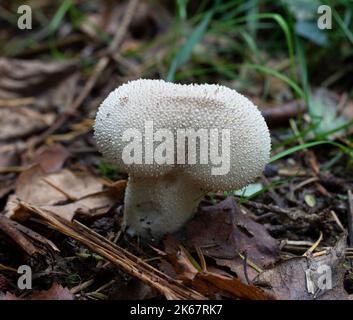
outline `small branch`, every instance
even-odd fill
[[[92,251],[107,259],[127,273],[159,291],[168,299],[183,299],[202,300],[207,298],[201,294],[182,284],[156,269],[141,259],[95,232],[77,221],[69,222],[58,216],[48,211],[44,211],[38,207],[23,201],[19,201],[19,205],[24,209],[37,215],[49,226],[58,231],[72,238],[86,246]]]
[[[308,256],[308,255],[313,253],[314,251],[318,246],[322,240],[323,238],[323,234],[320,230],[320,235],[318,240],[302,255],[304,256]]]
[[[44,255],[46,254],[49,248],[55,251],[59,251],[53,243],[35,232],[16,222],[8,218],[4,215],[0,214],[0,230],[4,233],[13,241],[19,246],[30,256],[31,256],[37,253]],[[42,245],[38,245],[39,242]]]
[[[274,107],[262,108],[261,112],[269,126],[272,127],[285,124],[292,118],[296,118],[302,113],[306,112],[305,104],[301,101],[295,101],[284,105]]]

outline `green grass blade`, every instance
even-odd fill
[[[312,120],[316,117],[314,117],[315,114],[311,95],[311,91],[308,77],[307,64],[306,62],[304,50],[300,40],[296,35],[295,39],[298,59],[301,78],[304,96],[303,97],[304,100],[307,105],[309,114],[311,116],[311,120]]]
[[[333,15],[339,26],[341,28],[343,32],[351,43],[352,45],[353,43],[353,33],[352,33],[344,22],[339,15],[335,9],[333,11]]]
[[[302,89],[291,79],[285,75],[277,71],[261,65],[253,64],[244,64],[241,66],[248,68],[254,69],[271,75],[276,77],[288,84],[302,99],[305,95]]]
[[[273,20],[279,25],[283,32],[285,36],[288,53],[291,64],[292,71],[293,75],[293,79],[295,79],[295,63],[294,48],[293,41],[290,29],[288,24],[282,16],[278,14],[272,13],[259,13],[261,14],[251,15],[245,16],[237,19],[238,22],[249,21],[247,20],[256,19],[271,19]]]
[[[310,142],[292,147],[292,148],[285,150],[271,157],[270,161],[268,162],[270,163],[274,162],[280,159],[298,151],[313,147],[318,145],[327,144],[332,145],[340,149],[351,157],[353,157],[353,151],[349,148],[339,143],[331,141],[312,141],[314,142]]]
[[[173,82],[175,74],[178,68],[188,59],[191,54],[193,49],[197,43],[201,40],[206,31],[208,25],[214,13],[214,8],[206,13],[202,21],[198,25],[193,32],[190,37],[182,47],[175,57],[172,62],[165,81]]]
[[[188,0],[177,0],[176,2],[177,6],[177,10],[178,16],[180,20],[186,20],[187,16],[187,11],[186,9]]]
[[[73,4],[71,1],[72,0],[65,0],[60,6],[56,12],[54,16],[50,22],[47,28],[48,32],[48,34],[53,34],[60,26],[66,14],[70,8]]]

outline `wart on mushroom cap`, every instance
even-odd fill
[[[191,218],[202,198],[207,192],[239,189],[245,186],[262,173],[265,165],[269,159],[271,145],[269,132],[264,119],[255,105],[249,100],[237,92],[224,86],[204,84],[200,85],[185,85],[169,83],[159,80],[135,80],[121,86],[109,94],[98,110],[95,125],[95,138],[99,149],[107,160],[130,175],[125,195],[124,224],[132,234],[159,237],[166,233],[174,232]],[[222,175],[212,175],[211,170],[215,164],[210,163],[206,164],[180,164],[176,161],[172,164],[159,164],[155,162],[151,164],[126,164],[123,160],[122,153],[128,142],[123,141],[123,134],[129,129],[140,130],[143,139],[142,144],[151,143],[150,139],[144,133],[146,121],[153,121],[154,130],[167,129],[173,133],[176,154],[180,147],[177,143],[177,134],[179,129],[207,129],[230,130],[230,147],[226,151],[230,161],[229,172]],[[200,141],[196,145],[198,155],[200,150]],[[189,143],[186,149],[186,159],[188,159]],[[142,160],[147,160],[145,153]],[[158,145],[154,140],[153,146]]]

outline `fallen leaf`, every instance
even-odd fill
[[[233,197],[228,197],[227,199],[215,205],[202,208],[201,212],[194,217],[186,226],[187,243],[200,247],[205,255],[213,258],[222,259],[234,259],[239,257],[239,253],[246,254],[248,259],[260,267],[264,267],[274,263],[278,258],[278,242],[268,234],[264,226],[252,220],[249,216],[244,214],[239,210]]]
[[[16,181],[15,194],[11,196],[9,200],[5,209],[8,213],[7,212],[7,216],[11,217],[11,211],[9,207],[11,200],[18,198],[22,199],[29,202],[39,205],[49,205],[59,203],[67,200],[67,197],[61,192],[47,184],[42,178],[49,176],[44,171],[39,165],[35,165],[21,173]]]
[[[55,189],[60,190],[60,192],[66,194],[67,200],[72,199],[80,199],[89,195],[97,193],[102,191],[103,187],[102,183],[99,177],[97,177],[87,171],[81,171],[73,172],[67,169],[62,170],[48,175],[42,178],[45,183]]]
[[[15,294],[8,293],[2,296],[0,296],[0,300],[74,300],[75,298],[68,288],[65,288],[58,284],[59,283],[54,283],[50,289],[46,291],[34,291],[29,297],[25,298],[20,298],[14,295]]]
[[[75,93],[76,84],[78,80],[77,65],[74,61],[66,62],[62,62],[54,61],[50,62],[23,60],[4,58],[0,58],[0,126],[0,140],[6,140],[26,137],[30,135],[44,130],[53,124],[57,112],[62,112],[64,108],[72,101]]]
[[[189,257],[187,256],[185,251],[181,249],[180,245],[171,237],[167,237],[165,241],[164,240],[165,252],[169,260],[173,266],[176,273],[178,279],[183,280],[192,280],[198,272],[196,268],[190,261]]]
[[[344,235],[338,241],[334,248],[329,248],[326,254],[318,257],[308,256],[297,257],[289,259],[278,264],[272,268],[263,272],[255,279],[253,283],[258,286],[263,288],[266,292],[273,295],[280,300],[312,300],[317,299],[321,300],[334,299],[338,298],[348,300],[353,298],[346,293],[343,286],[343,278],[345,270],[342,265],[345,259],[346,235]]]
[[[113,187],[104,189],[103,181],[88,171],[73,172],[67,169],[63,169],[57,172],[51,173],[46,173],[38,164],[21,173],[17,180],[16,185],[15,194],[9,197],[5,210],[7,216],[17,220],[25,219],[28,215],[18,205],[16,199],[20,199],[44,209],[55,213],[68,220],[72,219],[74,215],[78,214],[82,216],[90,217],[99,216],[109,211],[109,210],[123,194],[124,188]]]
[[[42,209],[48,210],[70,221],[72,220],[74,216],[86,217],[87,218],[100,216],[108,212],[117,199],[114,194],[110,190],[106,190],[95,194],[93,194],[86,198],[81,199],[69,204],[63,205],[41,206]]]
[[[77,70],[77,64],[74,62],[58,62],[60,61],[45,62],[37,60],[24,60],[4,58],[0,58],[0,72],[1,76],[0,81],[0,99],[11,99],[36,96],[43,93],[46,88],[57,87],[59,83],[72,73]]]
[[[53,113],[42,114],[34,110],[28,108],[22,107],[10,108],[2,107],[0,110],[0,141],[2,141],[10,139],[21,138],[42,130],[51,125],[54,121],[55,117]]]
[[[235,257],[232,259],[226,259],[214,258],[215,261],[217,265],[226,267],[228,268],[236,274],[241,281],[245,283],[246,283],[248,279],[251,283],[255,277],[259,274],[259,272],[249,265],[249,261],[248,260],[246,265],[245,262],[239,255],[239,257]]]
[[[224,271],[211,266],[201,270],[200,266],[196,269],[192,256],[185,251],[174,238],[169,237],[164,241],[165,247],[165,252],[170,263],[173,267],[177,279],[181,280],[187,284],[191,284],[197,291],[210,298],[214,299],[217,295],[221,294],[228,297],[244,299],[261,300],[269,299],[270,297],[259,289],[252,285],[247,285],[237,278],[231,276]]]
[[[198,291],[209,297],[214,298],[217,293],[222,293],[226,295],[229,295],[234,298],[244,299],[251,300],[267,300],[272,298],[271,296],[265,293],[256,287],[252,285],[247,285],[243,283],[238,279],[234,277],[229,277],[209,272],[199,272],[195,277],[192,283]]]
[[[38,163],[41,167],[46,173],[52,173],[57,171],[61,169],[66,161],[70,155],[70,153],[65,147],[60,144],[53,144],[49,146],[45,145],[36,150],[34,157],[32,161],[32,164]]]
[[[346,104],[344,110],[338,110],[340,105],[340,97],[335,93],[324,88],[319,88],[314,90],[312,94],[312,100],[313,120],[316,125],[313,132],[317,135],[328,132],[346,124],[347,122],[351,120],[350,113],[352,113],[352,107],[351,103]],[[345,130],[340,130],[328,135],[328,139],[333,139],[340,136],[345,135]]]

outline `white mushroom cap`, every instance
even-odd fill
[[[269,132],[264,119],[255,105],[245,97],[234,90],[224,86],[204,84],[200,85],[185,85],[169,83],[162,80],[141,80],[130,81],[109,94],[100,107],[97,114],[95,126],[95,138],[99,149],[107,160],[116,165],[120,170],[128,173],[135,179],[153,177],[156,182],[166,176],[182,175],[185,180],[184,188],[188,189],[190,185],[204,193],[210,191],[226,191],[242,188],[262,173],[265,165],[269,160],[271,145]],[[123,133],[129,129],[139,129],[143,135],[146,121],[153,121],[154,131],[161,129],[170,129],[173,133],[175,145],[177,147],[177,129],[218,129],[220,138],[222,129],[229,130],[230,136],[230,147],[229,152],[230,166],[228,174],[214,175],[211,170],[215,165],[211,163],[207,164],[178,164],[175,155],[174,164],[145,164],[145,155],[143,155],[143,164],[127,164],[123,161],[122,154],[127,142],[122,140]],[[129,200],[136,195],[128,195]],[[163,213],[168,209],[162,208]],[[175,198],[179,197],[174,193]]]

